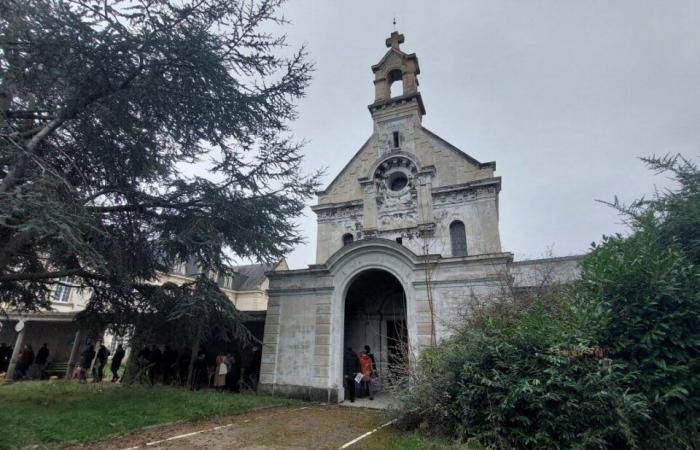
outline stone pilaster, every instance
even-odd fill
[[[432,180],[434,172],[434,167],[430,166],[425,168],[416,174],[416,175],[418,210],[418,224],[423,226],[431,224],[434,222],[433,213],[432,190]]]
[[[331,355],[331,305],[330,298],[319,300],[316,307],[316,313],[315,334],[313,367],[314,373],[314,384],[317,386],[324,386],[328,384]]]
[[[367,178],[361,178],[359,181],[362,187],[363,197],[363,233],[366,235],[372,235],[377,229],[377,202],[376,204],[377,187],[374,181]]]
[[[280,315],[280,298],[276,295],[269,295],[264,331],[264,337],[262,349],[262,356],[260,374],[260,384],[272,384],[276,381],[275,377],[277,365],[277,358],[279,339]]]

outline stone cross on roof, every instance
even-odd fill
[[[404,35],[395,31],[393,32],[392,32],[389,38],[387,38],[385,42],[387,47],[390,47],[396,50],[400,50],[399,45],[400,44],[404,42]]]

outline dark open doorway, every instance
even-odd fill
[[[407,347],[408,339],[406,328],[406,297],[403,287],[397,278],[385,271],[372,269],[363,272],[355,278],[347,291],[345,302],[344,349],[349,347],[359,354],[368,344],[375,359],[376,377],[372,378],[373,391],[378,392],[386,389],[406,365],[405,351]]]

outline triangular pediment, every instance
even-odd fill
[[[391,48],[386,53],[379,62],[371,67],[375,72],[385,66],[390,65],[400,64],[407,55],[399,50]]]
[[[415,74],[419,74],[420,70],[418,65],[418,61],[415,53],[407,54],[398,49],[390,48],[378,63],[372,66],[373,72],[377,72],[388,66],[396,66],[404,64],[410,60],[415,64]]]
[[[342,190],[351,190],[356,189],[359,185],[355,186],[358,178],[366,176],[366,168],[370,163],[374,162],[376,155],[371,154],[370,145],[373,136],[370,136],[350,160],[329,184],[325,190],[317,192],[318,197],[330,196],[339,189]]]

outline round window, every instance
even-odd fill
[[[394,172],[390,177],[388,181],[388,186],[391,191],[399,191],[403,189],[408,183],[408,179],[406,175],[402,172]]]

